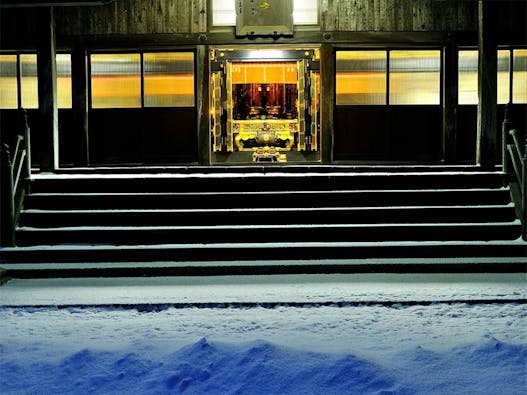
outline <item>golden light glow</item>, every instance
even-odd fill
[[[513,51],[513,57],[514,61],[513,66],[513,103],[527,103],[527,49],[518,49]]]
[[[297,75],[296,64],[293,62],[264,62],[252,63],[232,62],[232,83],[235,84],[262,83],[296,84],[297,80]]]
[[[390,63],[389,72],[390,83],[389,96],[389,104],[402,105],[411,105],[440,104],[440,50],[398,50],[389,52]]]
[[[361,105],[386,104],[386,63],[387,55],[386,51],[338,51],[336,55],[337,66],[336,83],[336,105]]]
[[[190,107],[194,106],[194,54],[191,52],[177,52],[175,53],[145,53],[143,58],[144,60],[144,86],[145,106],[152,107],[179,106],[184,107]]]
[[[17,55],[0,55],[0,108],[5,109],[15,109],[18,107],[17,86],[17,74],[16,70],[17,64]]]

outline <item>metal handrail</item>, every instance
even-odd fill
[[[524,139],[524,144],[520,143],[522,138],[517,129],[512,128],[512,123],[509,116],[509,104],[505,112],[505,117],[502,126],[502,139],[503,147],[502,156],[504,173],[508,176],[512,197],[518,210],[519,215],[522,223],[522,238],[527,241],[527,135]]]
[[[16,246],[15,231],[21,209],[23,205],[25,194],[29,184],[20,182],[23,176],[26,180],[31,178],[30,147],[29,143],[30,139],[30,131],[28,126],[26,113],[23,110],[22,117],[24,135],[18,135],[16,139],[13,160],[11,158],[10,147],[5,143],[1,145],[0,150],[1,172],[0,187],[1,203],[0,207],[2,219],[0,238],[0,245],[5,246]]]

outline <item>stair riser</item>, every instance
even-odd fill
[[[480,191],[437,191],[373,192],[328,192],[310,193],[304,192],[249,194],[220,194],[205,195],[201,194],[165,195],[161,194],[137,195],[70,195],[66,194],[48,195],[28,195],[25,200],[25,209],[61,210],[76,209],[172,209],[223,208],[320,207],[352,207],[415,206],[474,205],[495,205],[508,204],[510,200],[510,194],[508,190],[484,190]]]
[[[124,213],[109,212],[101,213],[95,213],[87,211],[83,213],[56,213],[52,212],[26,213],[21,214],[19,225],[23,227],[51,228],[62,227],[89,226],[186,226],[212,225],[289,224],[361,224],[384,223],[468,223],[491,222],[511,222],[515,219],[516,213],[513,207],[497,207],[495,208],[471,208],[455,209],[449,208],[407,209],[403,208],[393,209],[347,210],[289,211],[263,210],[259,211],[231,212],[169,212],[147,213],[140,212]]]
[[[125,249],[124,248],[103,250],[88,247],[71,250],[33,250],[3,251],[0,257],[0,262],[11,263],[85,263],[86,268],[90,268],[90,262],[178,262],[220,261],[289,260],[297,261],[319,259],[323,260],[336,259],[365,259],[364,264],[368,263],[367,259],[384,258],[425,258],[478,257],[519,257],[524,259],[527,253],[525,245],[513,244],[496,245],[483,243],[479,244],[435,245],[418,248],[414,245],[383,245],[345,246],[341,247],[331,246],[278,246],[255,248],[241,245],[230,247],[204,248],[200,246],[181,248],[165,248],[159,247],[147,248],[141,247]],[[433,270],[430,266],[426,270]]]
[[[32,192],[52,192],[57,191],[70,192],[160,192],[241,191],[311,190],[368,189],[401,189],[472,188],[491,187],[498,188],[502,186],[502,177],[498,174],[448,174],[426,175],[409,174],[371,175],[344,175],[326,174],[310,177],[294,175],[270,175],[227,177],[215,176],[217,177],[141,178],[45,179],[37,179],[32,182]]]
[[[49,244],[118,244],[129,245],[183,243],[235,243],[254,242],[259,243],[278,242],[351,242],[412,241],[480,240],[511,240],[519,237],[521,230],[519,226],[509,225],[490,225],[485,226],[471,225],[448,226],[439,224],[435,226],[403,226],[381,227],[376,226],[344,227],[315,227],[290,229],[290,228],[274,228],[214,229],[214,227],[203,229],[174,229],[152,230],[133,229],[127,230],[77,230],[73,231],[59,229],[50,231],[44,230],[27,231],[19,230],[16,235],[17,245],[21,246]]]

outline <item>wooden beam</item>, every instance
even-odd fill
[[[332,46],[328,44],[323,44],[320,48],[320,81],[321,113],[320,117],[321,143],[321,163],[328,164],[333,162],[333,145],[334,123],[335,93],[334,95],[336,75],[335,54]]]
[[[445,163],[454,163],[456,159],[457,108],[458,102],[458,49],[456,44],[453,40],[449,40],[444,48],[443,55],[443,159]]]
[[[198,160],[200,165],[209,165],[211,160],[210,155],[210,139],[209,116],[210,112],[209,105],[209,61],[208,54],[209,48],[206,46],[198,46],[196,54],[196,63],[197,67],[195,75],[196,75],[197,112],[198,120]]]
[[[491,2],[487,0],[479,0],[478,5],[478,48],[479,52],[478,69],[478,94],[479,100],[477,110],[477,142],[476,161],[482,168],[489,169],[495,167],[497,156],[497,46],[495,26],[496,26],[496,12],[495,5]]]
[[[86,50],[82,48],[76,47],[72,52],[71,56],[72,78],[72,100],[73,122],[73,129],[71,132],[75,133],[75,138],[77,150],[75,157],[75,164],[79,166],[88,166],[90,163],[89,155],[88,108],[88,72]]]
[[[57,88],[56,47],[55,30],[55,24],[53,8],[42,9],[42,16],[39,20],[39,34],[37,52],[38,97],[40,120],[42,134],[41,139],[42,144],[40,165],[41,171],[54,172],[59,166],[58,127]]]

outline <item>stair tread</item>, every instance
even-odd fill
[[[319,211],[365,211],[380,210],[384,211],[401,210],[455,210],[502,209],[506,209],[515,208],[512,203],[498,205],[445,205],[441,206],[437,205],[431,206],[379,206],[349,207],[345,206],[333,207],[287,207],[251,208],[244,207],[236,208],[223,208],[209,209],[205,208],[175,209],[145,209],[141,208],[127,209],[74,209],[68,210],[46,209],[25,209],[21,210],[21,214],[92,214],[119,213],[209,213],[232,212],[263,212],[268,213],[271,211],[287,212],[292,211],[304,212]]]
[[[508,191],[511,189],[508,187],[470,188],[433,188],[411,189],[346,189],[324,190],[287,190],[265,191],[199,191],[177,192],[82,192],[33,192],[27,195],[27,197],[38,196],[70,196],[74,197],[83,196],[164,196],[177,196],[181,195],[185,196],[200,195],[264,195],[271,194],[275,195],[288,194],[326,194],[371,193],[417,193],[421,192],[428,193],[447,193],[458,192],[462,193],[471,192]]]
[[[327,228],[387,228],[392,227],[396,228],[411,227],[478,227],[503,226],[508,225],[512,226],[517,225],[521,225],[521,220],[517,220],[504,222],[464,223],[386,223],[364,224],[287,224],[275,225],[271,224],[247,225],[243,224],[227,225],[214,225],[198,226],[194,225],[182,226],[78,226],[50,228],[19,227],[16,231],[53,231],[51,232],[66,231],[131,231],[160,230],[204,230],[213,229],[217,230],[226,229],[273,229],[277,228],[284,229],[304,229]]]
[[[131,250],[182,249],[225,249],[242,247],[258,249],[291,248],[317,247],[324,248],[355,247],[370,247],[379,248],[402,247],[459,247],[484,246],[488,247],[497,246],[511,246],[524,247],[527,255],[527,242],[519,238],[512,240],[469,240],[423,241],[338,241],[295,242],[297,241],[271,242],[205,243],[183,243],[143,244],[130,245],[126,244],[90,244],[90,243],[43,245],[20,246],[14,247],[0,247],[0,252],[48,251],[110,250],[116,251],[123,250]]]

